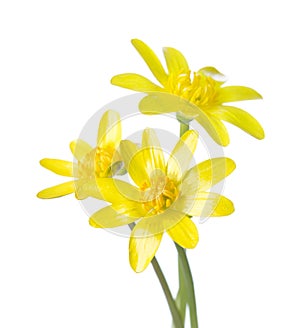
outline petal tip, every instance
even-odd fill
[[[226,166],[230,169],[230,173],[236,169],[236,163],[230,158],[226,158]]]

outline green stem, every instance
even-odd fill
[[[179,309],[183,322],[184,322],[186,311],[186,307],[188,303],[189,306],[191,328],[198,328],[198,324],[196,302],[195,296],[194,285],[192,275],[187,257],[186,252],[182,247],[175,243],[178,253],[178,261],[179,283],[179,288],[178,293],[176,299],[176,303]],[[180,121],[180,137],[187,131],[189,130],[189,124],[184,122]]]
[[[187,295],[187,300],[189,307],[190,312],[190,316],[191,328],[198,328],[197,310],[196,305],[194,286],[192,275],[186,254],[186,252],[182,247],[175,243],[178,253],[178,258],[179,270],[182,270],[183,275],[184,287],[180,286],[179,292],[184,291]]]
[[[154,257],[151,262],[151,263],[160,283],[166,298],[172,316],[174,328],[184,328],[181,317],[178,311],[176,304],[174,300],[167,282],[160,266],[156,258],[157,257]],[[133,227],[134,229],[135,223],[130,223],[129,226],[132,231]]]
[[[174,327],[179,328],[184,328],[181,317],[179,313],[176,305],[166,280],[155,256],[151,262],[151,263],[157,276],[159,280],[163,290],[166,298],[172,315]]]
[[[185,290],[185,285],[183,268],[178,257],[178,265],[179,285],[179,289],[175,301],[181,317],[184,324],[185,320],[187,303],[187,294]]]

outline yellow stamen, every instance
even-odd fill
[[[98,178],[107,177],[111,176],[109,171],[111,167],[113,160],[115,159],[116,153],[115,149],[111,147],[102,148],[96,147],[88,153],[86,155],[78,164],[78,172],[80,178],[93,178],[97,177]]]
[[[166,90],[171,93],[179,96],[193,103],[199,107],[203,108],[211,106],[216,100],[217,93],[219,86],[211,77],[203,75],[204,74],[193,73],[193,79],[191,80],[190,76],[191,72],[177,75],[169,75],[168,82],[167,80]]]
[[[174,182],[167,177],[163,176],[159,176],[155,179],[152,179],[150,188],[146,189],[142,188],[142,203],[144,208],[148,213],[149,216],[155,215],[163,212],[175,201],[178,196],[178,190]]]

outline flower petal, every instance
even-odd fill
[[[141,236],[141,232],[137,226],[133,229],[130,239],[129,246],[129,256],[130,264],[132,268],[135,272],[143,272],[152,260],[160,244],[162,237],[162,233],[154,235],[149,236],[149,232],[145,231],[146,238]],[[135,232],[138,231],[139,237],[135,237]]]
[[[128,164],[128,168],[127,169],[130,176],[137,186],[141,188],[145,188],[150,187],[151,183],[151,178],[155,175],[160,172],[164,172],[165,168],[162,161],[161,156],[160,150],[158,148],[150,147],[148,148],[143,148],[134,154]],[[124,144],[121,141],[121,150]],[[160,157],[156,158],[153,156],[157,155]]]
[[[89,196],[104,200],[111,203],[122,203],[123,201],[130,200],[138,201],[140,198],[140,194],[139,190],[130,184],[124,181],[116,179],[110,178],[98,178],[94,179],[81,179],[76,182],[76,191],[78,194],[79,198]]]
[[[218,119],[224,120],[238,127],[257,139],[263,139],[265,135],[262,127],[258,121],[252,116],[244,110],[231,106],[220,106],[211,109],[212,114]]]
[[[257,92],[253,89],[248,87],[242,86],[228,86],[219,89],[219,93],[218,100],[219,103],[231,102],[247,100],[262,99],[262,96]]]
[[[222,157],[220,158],[214,158],[203,162],[193,167],[187,172],[183,178],[181,189],[182,194],[191,196],[195,194],[199,191],[204,191],[209,189],[229,175],[236,167],[234,161],[228,158]]]
[[[73,174],[73,164],[76,172],[77,172],[77,166],[75,165],[71,162],[57,159],[53,159],[45,158],[40,161],[40,165],[49,170],[55,173],[64,176],[71,177],[75,176]]]
[[[215,193],[201,192],[201,191],[196,194],[185,195],[181,195],[174,204],[174,209],[185,213],[190,216],[200,216],[204,218],[212,216],[225,216],[230,214],[234,211],[234,207],[232,202],[227,198],[221,195]]]
[[[193,130],[189,130],[183,135],[175,146],[169,158],[167,165],[167,176],[176,181],[180,181],[182,177],[185,173],[191,161],[198,142],[198,133]]]
[[[181,52],[176,49],[169,47],[164,47],[163,50],[165,58],[169,73],[172,74],[176,75],[184,73],[189,73],[189,67],[187,62],[185,58]]]
[[[230,141],[229,136],[227,130],[225,126],[220,120],[220,119],[216,118],[211,115],[207,114],[203,111],[199,110],[199,114],[196,118],[197,122],[204,127],[204,128],[213,139],[214,141],[220,145],[224,146],[228,145]]]
[[[119,213],[114,210],[111,206],[107,206],[94,213],[90,218],[89,220],[90,224],[94,227],[101,228],[112,228],[120,226],[127,225],[135,221],[137,219],[135,218],[129,217]]]
[[[55,198],[67,195],[73,193],[75,190],[74,181],[71,181],[64,183],[45,189],[39,192],[37,195],[38,198],[46,199]]]
[[[195,118],[199,113],[199,108],[188,101],[176,95],[160,92],[150,92],[140,101],[139,106],[139,110],[144,114],[148,114],[148,115],[168,113],[174,112],[178,112],[182,113],[185,118],[191,119]]]
[[[119,144],[121,140],[122,132],[120,117],[119,113],[115,111],[111,110],[107,110],[103,115],[100,121],[98,131],[97,141],[97,145],[102,148],[106,148],[109,147],[115,149],[116,149]]]
[[[134,143],[128,140],[122,140],[120,144],[120,150],[121,156],[124,162],[126,170],[127,169],[131,160],[135,153],[137,153],[139,149],[137,145]]]
[[[92,149],[92,147],[86,142],[80,139],[76,140],[75,140],[70,143],[70,147],[71,151],[75,158],[79,161],[84,158],[86,154],[90,152]]]
[[[154,130],[148,128],[143,131],[142,142],[142,147],[147,150],[148,154],[147,158],[148,164],[148,165],[152,171],[159,169],[163,171],[165,171],[165,165],[164,154],[162,149],[158,138]]]
[[[165,85],[166,81],[167,81],[168,77],[160,61],[156,55],[150,47],[140,40],[134,38],[131,42],[135,48],[139,53],[146,63],[153,74],[159,82],[163,85]]]
[[[199,237],[197,228],[193,222],[189,217],[185,216],[182,220],[177,223],[177,224],[167,231],[170,237],[179,245],[184,248],[195,248],[199,240]]]
[[[162,213],[142,218],[136,225],[137,228],[135,232],[135,237],[142,237],[155,235],[161,233],[170,229],[183,219],[186,215],[186,214],[175,209],[174,210],[172,205],[164,211]],[[139,231],[142,233],[139,235]],[[148,234],[145,232],[148,231]]]
[[[130,217],[139,218],[144,216],[147,214],[147,210],[143,206],[141,202],[141,194],[139,190],[135,187],[124,181],[116,179],[108,178],[100,178],[93,181],[92,180],[76,184],[76,197],[79,199],[83,199],[89,197],[93,197],[97,199],[101,199],[106,201],[112,204],[113,209],[119,213]]]
[[[219,85],[223,84],[226,80],[226,76],[224,75],[215,68],[213,67],[204,67],[197,71],[198,74],[203,75],[207,77],[210,77],[216,81],[219,82]]]
[[[87,178],[85,179],[79,179],[75,181],[75,195],[78,200],[81,200],[90,197],[97,198],[95,199],[103,200],[103,197],[99,190],[96,180],[97,179],[91,179]]]
[[[117,75],[112,78],[111,81],[112,84],[118,86],[132,90],[140,92],[157,91],[162,91],[164,90],[160,87],[156,85],[146,78],[140,75],[132,73],[126,73],[118,75]]]

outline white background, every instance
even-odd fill
[[[300,282],[299,254],[300,250],[299,197],[298,122],[299,114],[299,20],[296,1],[237,1],[109,1],[1,1],[0,12],[1,51],[0,56],[1,151],[0,292],[0,326],[4,328],[31,327],[170,327],[170,315],[159,284],[151,267],[141,274],[133,273],[128,262],[128,239],[89,227],[87,217],[73,196],[46,201],[34,197],[39,190],[65,180],[41,168],[38,162],[43,156],[72,160],[67,143],[75,138],[91,115],[108,102],[132,92],[110,85],[110,78],[117,73],[134,72],[153,77],[130,43],[131,37],[145,40],[162,57],[162,46],[172,46],[182,50],[194,70],[207,65],[215,66],[229,78],[228,85],[239,84],[253,87],[265,97],[263,101],[244,102],[241,106],[255,116],[265,128],[266,140],[258,141],[229,125],[231,143],[224,153],[236,161],[237,169],[227,181],[224,194],[234,200],[236,211],[229,217],[210,219],[204,224],[198,224],[201,239],[196,249],[188,252],[196,288],[199,322],[201,328],[238,327],[299,327]],[[175,293],[177,284],[175,249],[166,235],[157,255]]]

